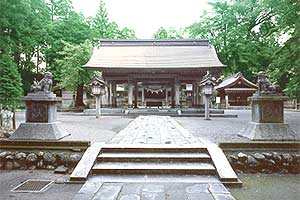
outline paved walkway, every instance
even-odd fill
[[[155,183],[145,183],[141,184],[137,183],[129,183],[125,184],[121,183],[102,183],[90,181],[86,183],[77,194],[73,200],[81,200],[85,199],[100,200],[116,200],[114,199],[123,200],[234,200],[234,199],[228,190],[221,184],[198,184],[176,183],[169,184]]]
[[[190,144],[199,144],[203,142],[196,138],[185,129],[181,126],[172,118],[168,116],[139,116],[126,127],[117,134],[109,143],[134,144],[168,144],[181,145],[179,146]]]
[[[133,175],[121,174],[106,178],[107,175],[95,175],[89,178],[88,180],[76,195],[73,200],[89,199],[92,200],[175,200],[233,200],[235,199],[219,180],[213,176],[200,176],[194,175],[194,178],[190,177],[178,176],[174,174],[168,176],[160,175],[156,178],[152,175],[137,175],[136,179]],[[184,146],[198,145],[203,146],[204,143],[192,135],[172,118],[168,116],[139,116],[126,127],[117,134],[109,143],[114,144],[133,144],[139,146],[146,144],[156,145],[159,144],[166,144]]]

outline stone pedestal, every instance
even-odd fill
[[[284,111],[283,102],[289,98],[285,96],[273,95],[263,95],[265,96],[255,94],[248,99],[251,101],[252,107],[252,122],[250,122],[246,128],[242,129],[239,133],[240,136],[246,137],[252,140],[277,140],[281,141],[286,140],[299,140],[299,136],[291,129],[289,125],[284,123]]]
[[[10,139],[31,140],[58,140],[68,135],[68,133],[62,128],[60,123],[56,121],[56,105],[60,100],[60,98],[57,98],[56,95],[51,92],[38,92],[36,93],[30,93],[26,96],[22,98],[26,105],[26,122],[21,124],[15,132],[11,135]]]

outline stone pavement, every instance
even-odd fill
[[[91,200],[181,200],[233,200],[235,199],[216,176],[202,175],[192,175],[185,177],[186,175],[176,173],[167,175],[163,173],[159,174],[118,174],[122,168],[130,168],[127,162],[123,163],[121,161],[113,163],[121,168],[116,168],[116,173],[110,175],[106,174],[96,174],[96,170],[79,191],[74,198],[74,200],[84,199]],[[172,118],[168,116],[139,116],[126,127],[117,134],[109,143],[115,145],[120,144],[121,149],[127,145],[131,145],[141,147],[148,145],[158,146],[163,145],[167,145],[184,147],[189,146],[196,146],[201,147],[205,144],[195,137],[182,127]],[[140,158],[131,165],[145,165],[144,169],[148,167],[151,163],[150,161],[143,163],[139,163]],[[107,167],[107,163],[98,161],[96,163]],[[157,164],[161,167],[164,163],[161,161]],[[166,165],[176,164],[171,161]],[[126,148],[122,150],[126,152]],[[186,163],[181,164],[186,165]]]
[[[109,143],[132,144],[172,144],[180,146],[190,144],[201,144],[202,142],[191,134],[185,129],[181,126],[172,118],[168,116],[139,116],[126,127],[117,134]]]
[[[145,183],[141,184],[137,183],[103,183],[96,181],[89,181],[84,185],[76,195],[73,200],[91,199],[92,200],[116,200],[114,199],[123,200],[234,200],[234,198],[226,188],[221,183],[205,184],[175,183],[170,184],[164,183]]]

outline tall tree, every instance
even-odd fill
[[[183,34],[184,35],[183,31],[178,30],[174,29],[170,29],[168,30],[163,27],[161,27],[156,31],[158,32],[154,33],[153,38],[156,39],[182,39],[184,38]]]
[[[92,40],[94,44],[97,44],[98,40],[101,39],[134,39],[136,38],[134,30],[125,27],[121,30],[116,23],[109,20],[108,13],[105,7],[105,4],[103,0],[100,0],[99,8],[95,17],[92,21],[91,25],[92,31]]]
[[[45,50],[47,69],[51,71],[54,76],[55,82],[62,80],[61,73],[60,75],[61,69],[55,65],[56,60],[60,59],[63,57],[58,53],[63,50],[64,46],[64,41],[73,44],[80,44],[91,37],[90,32],[90,28],[88,23],[86,19],[82,15],[75,12],[73,7],[69,0],[53,0],[49,3],[49,7],[53,10],[51,10],[52,16],[53,21],[49,24],[48,29],[47,47]]]
[[[226,66],[225,73],[232,73],[240,71],[249,79],[254,80],[254,76],[258,70],[266,69],[271,62],[274,49],[279,45],[276,43],[275,24],[272,20],[273,13],[268,10],[264,9],[262,1],[245,0],[245,1],[234,0],[232,1],[218,1],[214,3],[211,3],[212,8],[212,13],[204,13],[199,22],[192,25],[189,29],[192,38],[205,38],[209,39],[216,49],[219,57]]]
[[[60,68],[61,72],[63,78],[59,84],[60,88],[66,88],[73,91],[77,91],[76,94],[75,107],[79,107],[84,106],[83,101],[83,93],[82,95],[84,85],[91,77],[91,72],[88,72],[84,69],[82,67],[89,59],[91,55],[92,49],[92,45],[90,41],[85,41],[84,43],[77,45],[67,43],[63,42],[64,46],[63,50],[59,54],[63,58],[56,60],[55,64]]]
[[[25,91],[28,88],[32,79],[32,70],[35,66],[32,60],[33,56],[38,52],[41,46],[45,45],[46,28],[50,18],[49,11],[47,6],[44,0],[35,0],[19,1],[5,0],[0,2],[0,11],[1,15],[0,26],[0,45],[3,52],[10,54],[14,57],[14,60],[21,73]]]
[[[10,110],[10,108],[13,112],[13,126],[14,130],[16,128],[15,117],[15,110],[16,106],[20,103],[20,98],[23,94],[22,84],[22,80],[20,75],[17,69],[17,67],[10,55],[6,54],[0,54],[0,108],[4,108],[6,110]]]

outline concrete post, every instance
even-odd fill
[[[96,95],[96,118],[100,118],[101,116],[101,95]]]
[[[128,107],[132,107],[133,101],[133,86],[132,82],[128,82]]]
[[[210,103],[210,96],[209,95],[205,95],[205,118],[203,119],[208,120],[210,120],[209,116],[210,117],[209,113]]]

